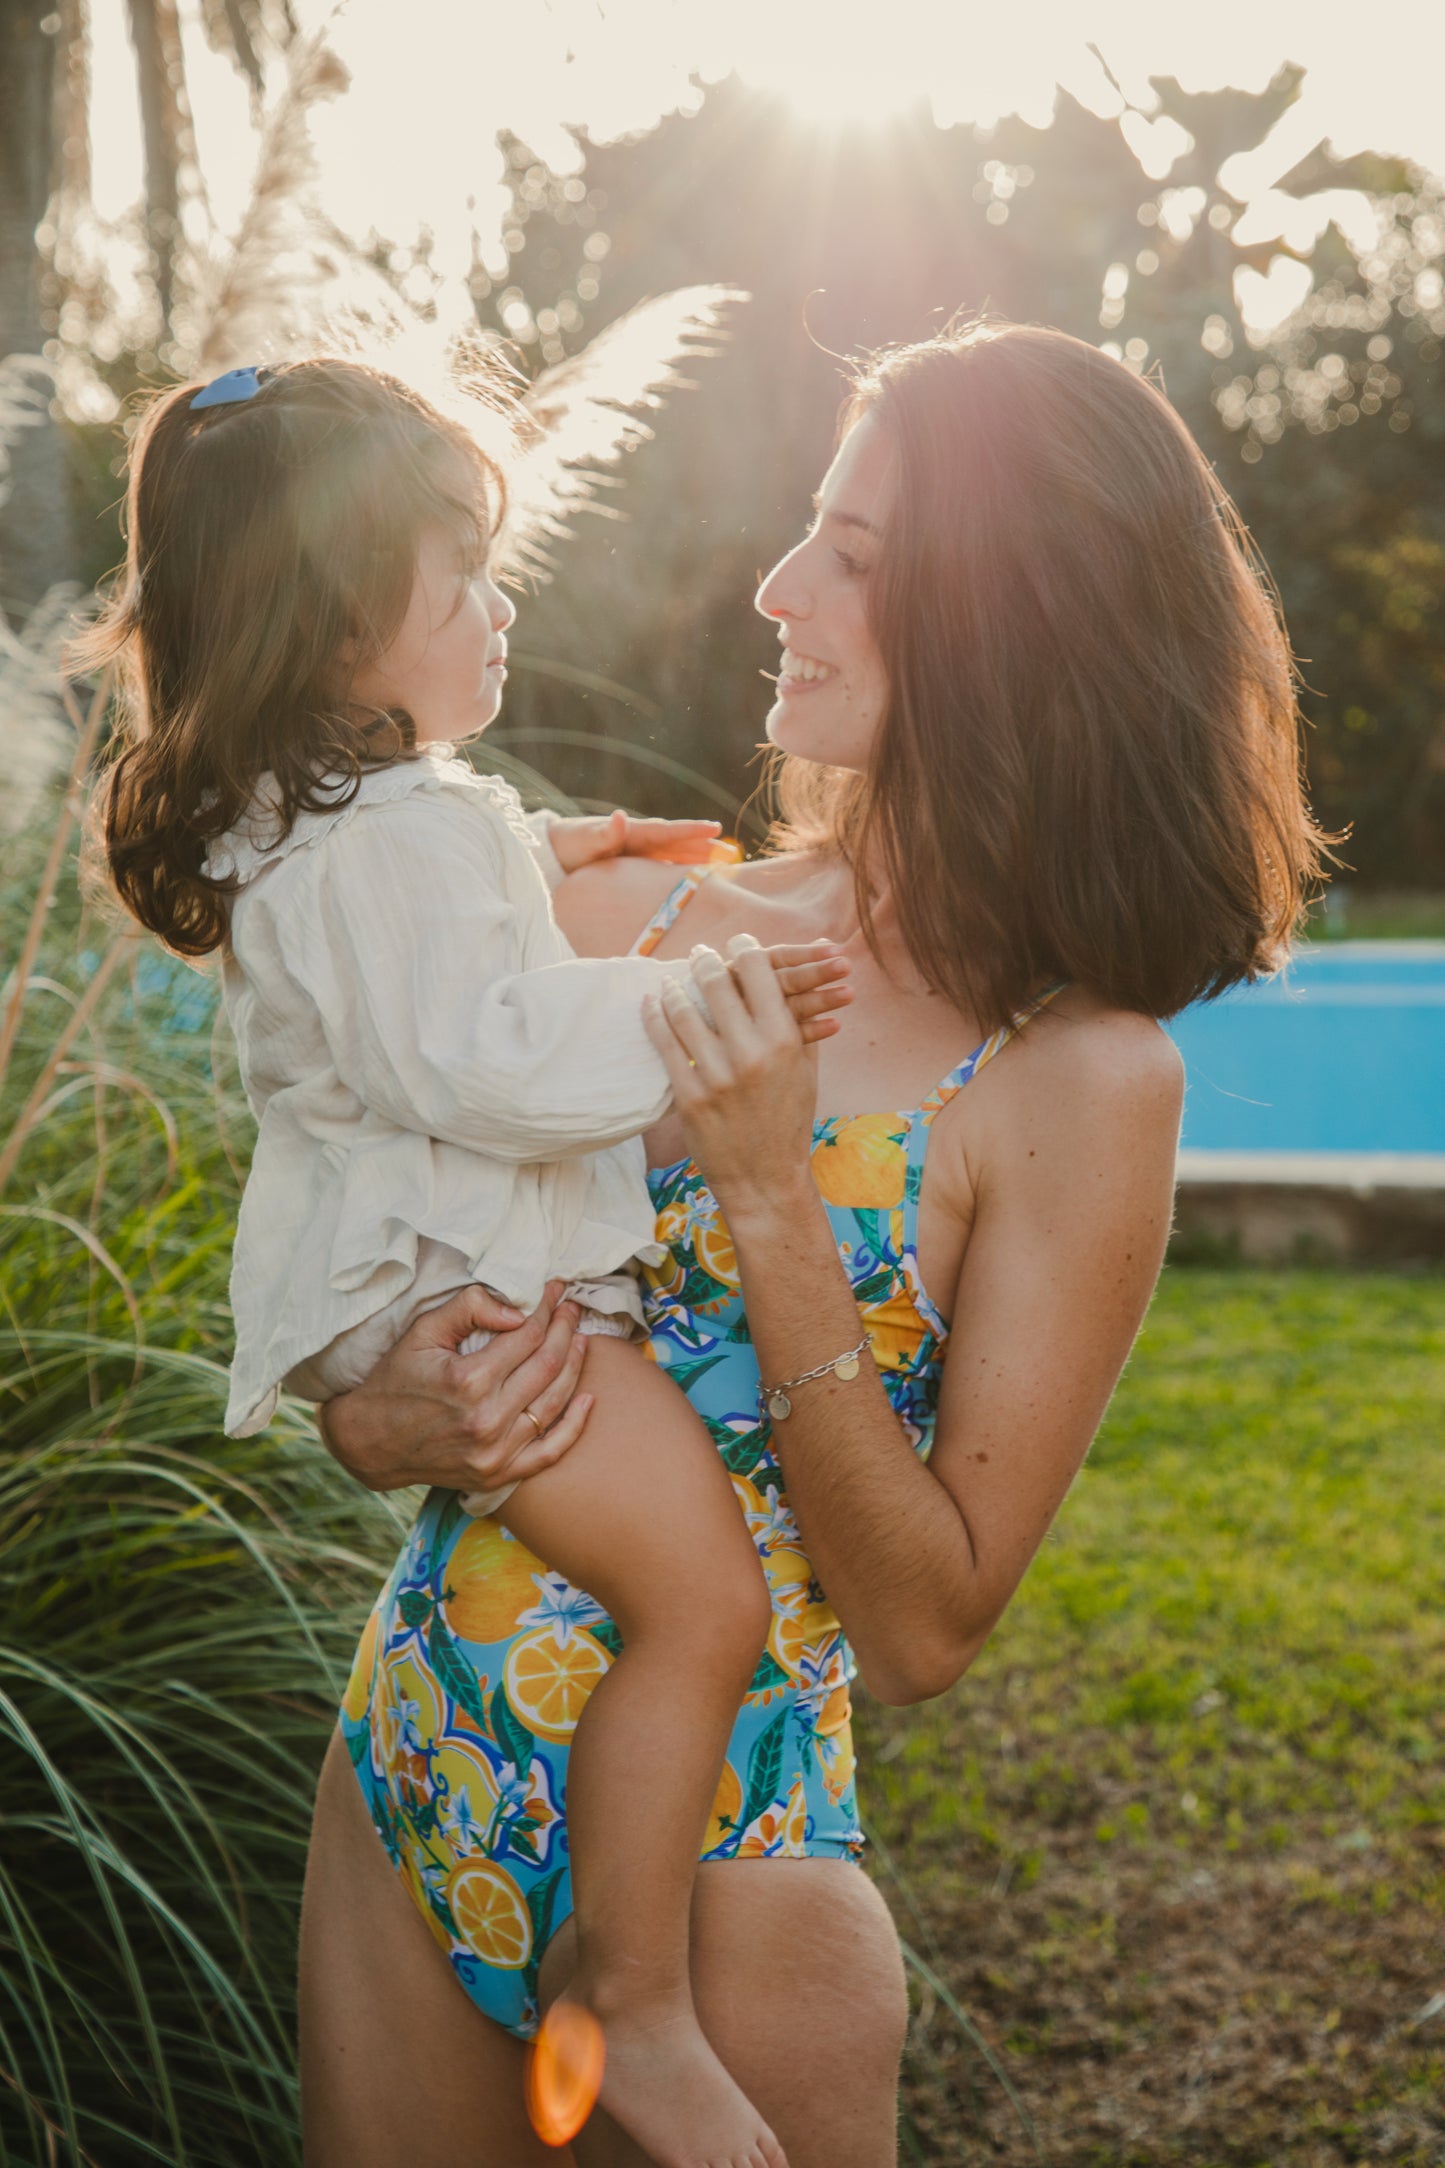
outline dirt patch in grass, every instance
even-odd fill
[[[917,1999],[904,2094],[913,2157],[931,2162],[1047,2162],[1063,2168],[1136,2168],[1173,2161],[1232,2168],[1326,2168],[1377,2161],[1418,2168],[1445,2162],[1445,1922],[1439,1906],[1444,1856],[1426,1841],[1381,1852],[1342,1852],[1338,1839],[1317,1837],[1268,1855],[1200,1846],[1105,1848],[1086,1831],[1057,1833],[1026,1888],[982,1852],[959,1860],[946,1888],[932,1884],[927,1916],[934,1965],[998,2056],[1037,2133],[1038,2147],[952,2016],[926,1988]],[[884,1877],[903,1936],[917,1946],[920,1924]]]

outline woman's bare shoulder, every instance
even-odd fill
[[[616,857],[593,862],[566,876],[551,897],[557,919],[577,954],[596,956],[625,954],[682,878],[685,869],[671,863],[638,857]]]
[[[1013,1051],[1013,1092],[999,1096],[1015,1101],[1029,1119],[1046,1113],[1051,1122],[1137,1126],[1153,1119],[1177,1125],[1184,1084],[1183,1062],[1174,1041],[1154,1018],[1112,1005],[1082,989],[1070,988],[1021,1034],[1021,1042]]]
[[[629,949],[687,871],[676,864],[633,857],[619,857],[595,862],[566,877],[552,897],[558,921],[580,955],[620,954]],[[804,939],[810,934],[794,927],[791,896],[808,869],[801,853],[720,867],[696,894],[669,954],[681,943],[683,954],[694,940],[722,941],[734,932],[749,931],[764,941]]]

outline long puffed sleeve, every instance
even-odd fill
[[[530,849],[498,821],[445,793],[428,791],[365,810],[288,863],[296,875],[275,898],[273,934],[290,977],[315,1003],[338,1078],[366,1107],[395,1125],[522,1165],[585,1153],[635,1135],[660,1117],[670,1101],[666,1074],[641,1025],[643,996],[679,969],[642,958],[577,959],[554,924]]]

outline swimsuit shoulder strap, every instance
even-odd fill
[[[1047,988],[1027,1004],[1005,1025],[990,1035],[936,1085],[919,1110],[925,1127],[942,1108],[1037,1015],[1063,991],[1067,982],[1061,981]]]
[[[931,1092],[910,1123],[906,1149],[907,1161],[902,1218],[902,1252],[904,1275],[916,1309],[941,1341],[947,1337],[948,1326],[924,1287],[917,1261],[918,1226],[924,1162],[932,1120],[989,1061],[1066,987],[1063,980],[1045,989],[945,1076]]]
[[[709,864],[688,868],[641,931],[629,953],[641,956],[651,955],[689,902],[716,869]]]

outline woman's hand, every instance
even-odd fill
[[[813,1196],[810,1159],[816,1098],[816,1060],[788,1003],[784,975],[775,970],[769,954],[748,935],[730,942],[727,961],[706,948],[693,951],[692,970],[711,1012],[713,1029],[680,986],[669,985],[644,1003],[644,1024],[672,1082],[675,1106],[694,1156],[729,1220],[742,1217],[753,1204],[786,1211],[790,1200]],[[830,989],[830,1008],[847,1002],[852,992],[841,984]],[[812,1029],[821,1037],[837,1024],[825,1017]],[[847,966],[838,956],[835,975],[841,981]]]
[[[325,1446],[345,1469],[370,1490],[387,1491],[416,1484],[468,1491],[494,1490],[537,1473],[561,1458],[582,1432],[593,1396],[577,1392],[586,1342],[575,1330],[580,1311],[573,1302],[558,1303],[562,1282],[551,1282],[538,1308],[527,1318],[476,1284],[463,1289],[444,1305],[418,1318],[394,1348],[380,1360],[363,1385],[319,1407],[318,1423]],[[479,1329],[498,1336],[476,1354],[459,1355],[459,1344]]]
[[[721,840],[721,824],[714,819],[678,820],[632,817],[620,808],[605,816],[562,817],[547,824],[547,840],[565,875],[585,865],[616,856],[636,856],[685,865],[698,865],[739,856],[736,847]]]

